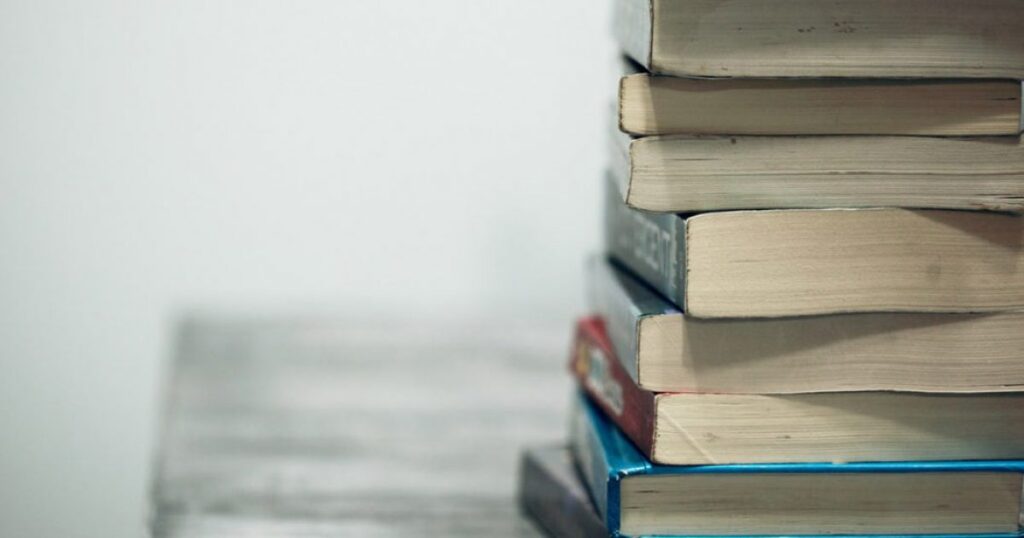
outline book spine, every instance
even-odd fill
[[[607,148],[609,152],[609,166],[606,176],[616,198],[621,202],[628,200],[630,195],[630,184],[632,175],[631,140],[629,136],[620,131],[618,127],[614,127],[607,138]]]
[[[589,492],[600,517],[604,521],[609,533],[618,530],[618,511],[609,511],[609,502],[617,507],[618,497],[617,482],[611,480],[612,472],[601,440],[588,412],[586,400],[580,395],[574,399],[570,414],[569,446],[576,466],[586,488]]]
[[[602,318],[609,339],[614,349],[616,357],[634,381],[638,381],[638,333],[641,313],[626,292],[610,264],[604,257],[596,256],[589,260],[586,275],[588,309]]]
[[[649,459],[653,450],[654,435],[655,397],[653,393],[640,389],[616,357],[604,332],[603,324],[599,318],[589,318],[579,321],[570,366],[571,370],[582,388],[592,400]]]
[[[520,466],[519,500],[523,512],[530,515],[550,536],[558,537],[603,538],[608,536],[604,524],[591,504],[588,494],[578,483],[564,448],[558,449],[532,450],[523,453]]]
[[[675,214],[655,213],[629,208],[622,200],[613,181],[608,181],[605,198],[605,247],[609,254],[616,260],[678,306],[681,310],[685,310],[685,220]]]
[[[615,0],[613,15],[613,32],[624,52],[648,69],[651,65],[653,16],[652,0]]]
[[[602,318],[606,335],[618,360],[633,380],[639,385],[640,349],[641,327],[645,319],[653,317],[682,316],[681,312],[659,294],[603,256],[594,256],[589,261],[586,275],[588,308]]]

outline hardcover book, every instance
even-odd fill
[[[933,535],[1012,538],[1018,536],[1024,461],[973,461],[836,464],[797,463],[787,464],[670,466],[652,464],[590,403],[581,396],[575,403],[570,434],[572,451],[597,508],[612,536],[913,535]]]
[[[730,211],[691,215],[662,214],[633,209],[622,203],[609,181],[605,208],[607,251],[691,316],[709,318],[768,317],[863,312],[997,312],[1024,308],[1024,216],[997,213],[886,208],[795,210]]]
[[[863,136],[847,135],[821,136],[750,136],[673,135],[632,138],[615,128],[612,134],[612,167],[624,198],[631,207],[655,211],[690,212],[740,209],[866,207],[899,207],[1020,212],[1024,209],[1024,147],[1019,136],[990,137]]]
[[[877,390],[956,393],[1024,391],[1024,310],[985,314],[915,313],[873,313],[748,319],[702,319],[686,314],[623,267],[603,257],[592,257],[588,263],[586,277],[589,308],[603,319],[605,330],[617,356],[634,382],[642,389],[657,392],[708,392],[773,394]]]
[[[581,386],[652,462],[675,465],[789,462],[852,462],[916,460],[1005,459],[1024,459],[1024,393],[942,394],[888,392],[856,392],[777,395],[702,393],[657,393],[640,390],[615,356],[598,317],[580,320],[569,366]]]
[[[1015,0],[749,0],[616,0],[614,29],[621,47],[633,58],[654,73],[704,77],[862,77],[987,78],[1024,79],[1024,5]]]
[[[588,492],[582,483],[567,448],[563,446],[529,448],[523,452],[520,462],[519,487],[518,496],[521,509],[553,538],[606,538],[608,534],[603,522],[590,500]]]

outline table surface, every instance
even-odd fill
[[[377,323],[339,319],[242,319],[195,317],[181,323],[165,390],[166,399],[153,488],[152,534],[161,537],[250,536],[541,536],[531,523],[520,517],[515,499],[518,456],[523,446],[556,443],[565,438],[565,417],[571,389],[565,366],[570,334],[569,321],[558,327],[527,322],[384,321]]]

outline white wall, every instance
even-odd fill
[[[4,0],[0,10],[0,536],[135,536],[143,534],[150,453],[154,439],[158,381],[175,312],[188,305],[361,309],[549,316],[566,319],[580,308],[582,256],[598,242],[598,198],[613,64],[606,3],[581,0],[201,1],[152,2]]]

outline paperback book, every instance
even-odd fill
[[[969,536],[975,538],[1010,538],[1018,536],[1024,461],[964,461],[839,464],[813,463],[671,466],[651,464],[582,394],[575,402],[572,418],[571,446],[584,481],[611,536],[685,536],[860,535]]]
[[[1016,0],[772,0],[616,0],[614,29],[622,49],[651,72],[692,77],[806,77],[979,78],[1024,79],[1024,7]]]
[[[606,191],[605,244],[610,254],[690,315],[705,318],[773,317],[861,312],[997,312],[1024,309],[1024,216],[999,213],[888,208],[731,211],[680,215],[639,210],[626,206],[609,180]],[[1024,175],[1018,182],[1024,195]]]
[[[855,392],[790,394],[784,395],[700,393],[696,392],[656,393],[639,389],[615,355],[598,318],[580,320],[569,366],[580,385],[652,462],[673,465],[791,462],[835,462],[922,461],[976,459],[1024,459],[1024,393],[938,394],[891,392]]]
[[[870,313],[750,319],[701,319],[685,313],[622,266],[597,255],[587,262],[586,280],[589,309],[600,316],[614,352],[634,383],[646,391],[778,394],[861,391],[897,391],[951,393],[1008,392],[1024,389],[1024,311],[989,313]]]

